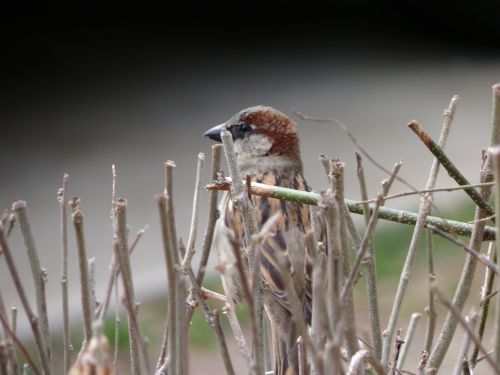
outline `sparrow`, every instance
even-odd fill
[[[270,321],[274,358],[274,373],[278,375],[295,375],[299,374],[297,340],[299,336],[298,330],[294,322],[285,289],[285,282],[291,280],[303,309],[306,322],[310,325],[311,313],[311,263],[306,251],[305,234],[310,228],[310,217],[309,206],[305,204],[257,196],[251,196],[259,229],[273,216],[277,216],[261,243],[258,262],[264,286],[264,306]],[[204,136],[221,143],[221,131],[226,130],[232,134],[234,145],[243,180],[248,174],[254,182],[307,191],[311,191],[304,177],[299,145],[299,139],[294,122],[284,114],[273,108],[266,106],[255,106],[240,111],[227,121],[208,130]],[[245,243],[245,235],[241,211],[235,207],[227,193],[221,202],[220,210],[221,215],[217,223],[213,246],[219,254],[220,263],[227,265],[222,273],[222,284],[228,299],[237,304],[242,302],[241,278],[236,267],[232,239],[236,239],[240,245]],[[284,269],[276,263],[277,256],[282,256],[286,265],[285,269],[290,275],[284,275],[279,271]],[[245,247],[241,245],[242,258],[248,264]]]

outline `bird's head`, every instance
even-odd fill
[[[243,174],[257,174],[273,170],[283,171],[289,169],[302,170],[302,166],[299,148],[299,141],[294,122],[285,115],[272,107],[264,106],[255,106],[240,111],[226,122],[210,129],[204,135],[213,140],[221,143],[221,131],[228,130],[232,135],[240,167]]]

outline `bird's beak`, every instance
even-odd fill
[[[219,125],[218,125],[210,129],[204,133],[204,136],[209,138],[213,140],[218,142],[222,142],[220,133],[225,129],[226,124],[224,123]]]

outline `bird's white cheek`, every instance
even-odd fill
[[[272,144],[266,136],[260,135],[254,135],[243,139],[239,139],[235,141],[235,148],[240,160],[245,158],[265,155],[271,148]]]

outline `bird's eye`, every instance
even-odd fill
[[[241,123],[230,127],[230,129],[229,129],[233,136],[233,140],[242,139],[249,136],[253,133],[253,129],[250,124],[243,123]]]
[[[252,128],[249,124],[244,123],[240,125],[240,130],[243,132],[249,132],[253,129]]]

